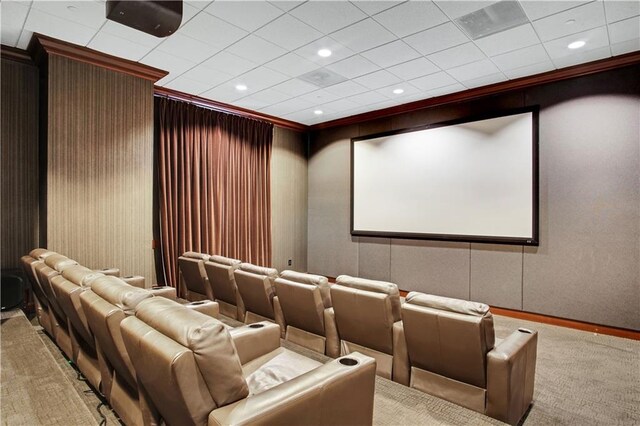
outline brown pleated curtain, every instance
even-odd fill
[[[264,266],[270,266],[271,256],[270,159],[273,135],[273,124],[210,110],[183,102],[155,97],[155,120],[158,170],[157,195],[161,255],[165,284],[179,288],[177,259],[183,252],[190,251],[221,255]]]

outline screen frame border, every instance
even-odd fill
[[[354,236],[422,240],[512,245],[533,246],[539,246],[539,115],[540,105],[533,105],[520,108],[499,109],[484,113],[472,115],[465,117],[391,131],[382,132],[351,138],[350,145],[350,234]],[[354,144],[360,141],[437,128],[514,115],[532,112],[532,232],[532,238],[451,234],[418,233],[354,230]]]

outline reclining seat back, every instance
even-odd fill
[[[21,256],[21,263],[25,274],[30,283],[36,299],[36,314],[39,322],[46,332],[53,336],[53,329],[49,304],[48,299],[36,275],[35,268],[37,264],[43,264],[43,260],[34,258],[30,255]]]
[[[235,402],[248,396],[249,390],[242,373],[242,367],[234,345],[228,332],[220,321],[186,308],[175,302],[164,298],[153,298],[141,302],[136,309],[136,316],[127,318],[122,323],[123,338],[137,372],[139,380],[168,425],[206,425],[209,413],[216,408]]]
[[[265,320],[275,321],[281,328],[281,333],[284,338],[285,326],[284,320],[279,302],[275,292],[274,282],[278,276],[278,272],[275,268],[262,267],[247,263],[242,263],[239,268],[234,271],[235,280],[246,309],[245,322],[248,324]]]
[[[400,304],[399,291],[396,284],[359,278],[343,275],[336,278],[336,283],[331,288],[331,298],[333,303],[338,331],[341,341],[341,351],[343,355],[354,351],[358,351],[374,357],[378,363],[378,374],[391,379],[394,349],[394,323],[400,321]]]
[[[178,258],[178,264],[181,278],[187,293],[184,297],[188,300],[192,301],[208,299],[213,300],[213,295],[210,288],[204,266],[204,262],[208,260],[209,256],[205,254],[193,252],[186,252]]]
[[[235,281],[234,272],[241,264],[240,260],[225,257],[216,255],[212,255],[204,265],[208,279],[212,292],[216,299],[220,304],[221,314],[237,319],[244,322],[245,308]]]
[[[453,401],[480,412],[484,412],[485,397],[487,381],[486,373],[487,361],[487,353],[493,348],[495,339],[492,315],[489,311],[489,307],[485,304],[437,296],[411,292],[402,307],[402,315],[411,368],[411,386],[432,394],[440,395],[442,391],[463,396],[462,401]]]

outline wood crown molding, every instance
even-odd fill
[[[167,71],[162,70],[133,61],[128,60],[96,51],[92,49],[52,38],[35,32],[29,44],[28,51],[35,62],[39,64],[43,54],[60,56],[114,71],[130,75],[155,82],[167,75]]]
[[[0,55],[2,59],[9,60],[22,63],[29,65],[35,65],[31,57],[27,51],[17,48],[4,45],[1,45],[0,50]]]
[[[241,116],[245,117],[270,122],[277,126],[294,130],[296,131],[305,132],[309,130],[309,126],[299,123],[284,119],[236,106],[208,99],[164,87],[154,86],[154,93],[158,96],[164,96],[168,98],[187,102],[199,106],[217,111]]]
[[[606,71],[627,66],[635,65],[640,63],[640,51],[582,64],[507,81],[432,98],[359,114],[313,125],[309,129],[313,131],[362,123],[373,120],[441,105],[467,101],[486,96],[499,94],[510,91],[519,90],[535,86]]]

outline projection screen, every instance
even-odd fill
[[[472,120],[441,123],[423,127],[379,134],[352,139],[351,176],[351,235],[533,245],[538,245],[538,169],[537,146],[538,108],[530,108]]]

